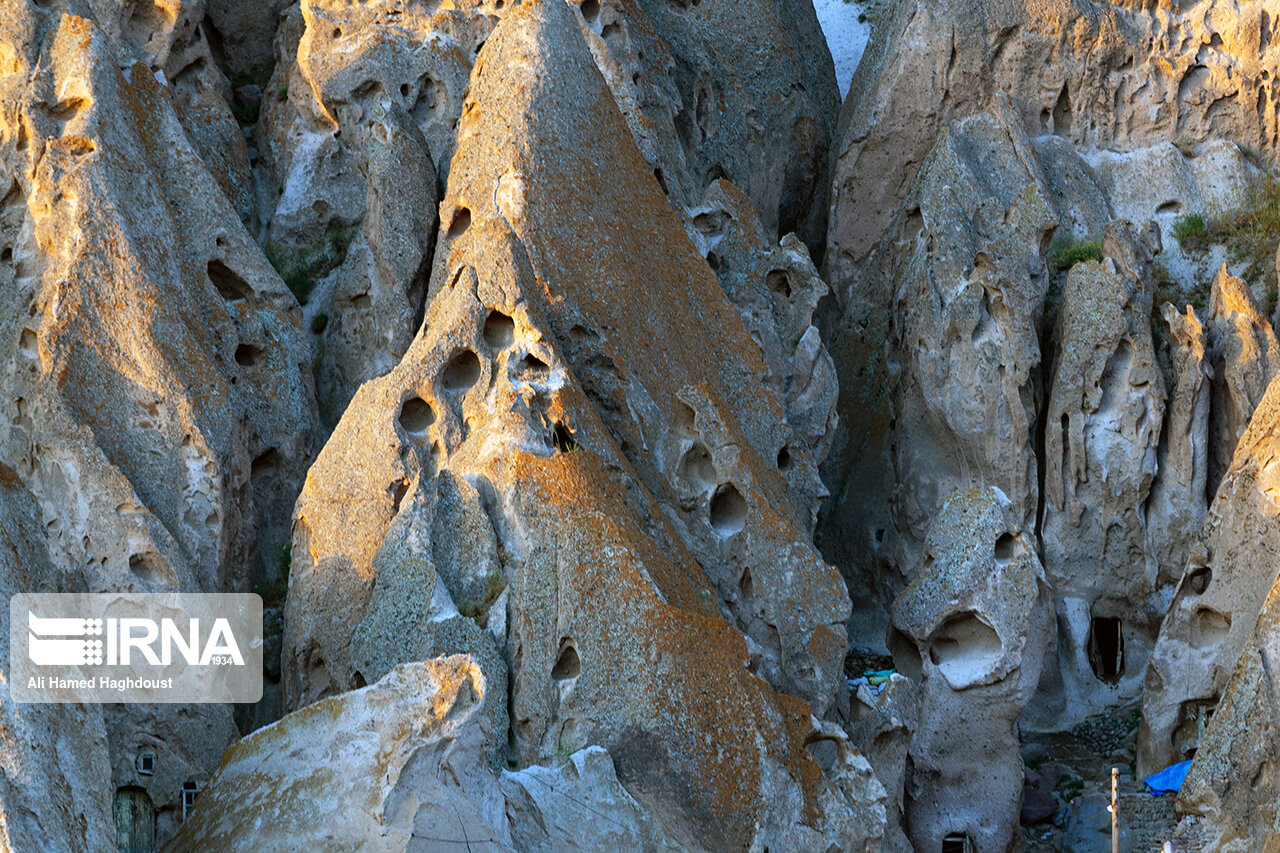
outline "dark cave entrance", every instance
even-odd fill
[[[972,853],[973,847],[968,835],[964,833],[950,833],[943,838],[942,845],[942,853]]]
[[[1119,681],[1124,672],[1124,646],[1121,619],[1095,616],[1091,619],[1088,643],[1088,656],[1091,667],[1096,677],[1105,683],[1115,683]]]

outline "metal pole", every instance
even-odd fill
[[[1111,770],[1111,821],[1112,853],[1119,853],[1119,844],[1118,811],[1117,813],[1118,799],[1117,793],[1118,785],[1118,768],[1114,767]]]

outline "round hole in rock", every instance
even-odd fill
[[[1207,649],[1219,645],[1228,635],[1231,625],[1231,618],[1229,614],[1225,614],[1208,608],[1200,608],[1194,613],[1190,641],[1192,646],[1198,649]]]
[[[206,270],[209,280],[225,301],[232,301],[246,299],[252,296],[253,290],[244,279],[220,261],[215,259],[208,261]]]
[[[840,755],[838,742],[830,738],[816,738],[807,742],[805,746],[811,757],[825,773],[837,766]]]
[[[787,446],[783,446],[777,453],[777,467],[782,471],[787,471],[791,467],[792,461],[791,452]]]
[[[552,678],[557,681],[564,681],[578,677],[581,671],[581,661],[574,644],[570,643],[563,647],[554,665],[552,672]]]
[[[452,358],[445,368],[441,379],[444,389],[451,392],[463,391],[471,387],[478,381],[481,371],[481,365],[477,354],[470,350],[465,350]]]
[[[543,381],[548,378],[550,371],[549,366],[539,358],[531,353],[527,353],[517,364],[516,372],[519,379],[526,381]]]
[[[769,290],[786,298],[790,298],[792,294],[792,290],[789,276],[786,271],[780,270],[775,270],[768,273],[766,279],[766,284]]]
[[[129,564],[131,573],[145,584],[149,585],[163,583],[168,576],[168,572],[160,555],[152,552],[130,555]]]
[[[1001,561],[1006,561],[1013,558],[1015,551],[1015,539],[1013,535],[1006,533],[1000,536],[997,540],[994,547],[994,555],[996,560]]]
[[[1000,658],[1002,645],[998,634],[972,611],[951,616],[934,632],[929,645],[929,658],[951,686],[957,689],[975,683],[988,675]]]
[[[594,23],[598,17],[600,9],[600,5],[598,0],[582,0],[580,10],[584,18],[588,24]]]
[[[427,432],[428,428],[435,422],[436,417],[433,407],[419,396],[415,395],[406,399],[401,406],[399,421],[402,427],[409,433],[413,435],[421,435]]]
[[[1198,595],[1202,594],[1207,590],[1212,578],[1212,572],[1210,568],[1206,566],[1197,569],[1190,573],[1187,578],[1187,584],[1191,591]]]
[[[721,538],[727,538],[741,531],[745,526],[748,508],[745,500],[733,484],[724,484],[717,489],[710,502],[710,521],[713,528]]]
[[[514,340],[514,321],[511,316],[495,309],[490,311],[483,325],[482,336],[487,345],[494,349],[503,349],[511,345]]]
[[[695,411],[689,406],[682,402],[677,402],[675,409],[675,422],[678,429],[681,434],[688,437],[693,437],[697,435]]]
[[[408,97],[410,93],[410,87],[408,83],[403,83],[399,88],[400,94],[404,97]]]
[[[470,227],[471,221],[471,213],[469,209],[465,207],[460,207],[455,213],[451,221],[448,231],[448,237],[455,238],[461,235]]]
[[[700,442],[695,442],[691,448],[687,451],[679,466],[679,476],[688,483],[700,491],[710,490],[716,483],[716,473],[710,456],[706,448]]]
[[[237,364],[248,367],[257,365],[264,361],[266,353],[265,348],[250,344],[240,344],[235,351],[234,357]]]

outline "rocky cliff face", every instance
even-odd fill
[[[1269,849],[1274,843],[1275,512],[1270,484],[1277,411],[1275,89],[1275,0],[1160,5],[909,0],[841,13],[877,18],[844,104],[809,0],[373,0],[369,2],[13,0],[0,19],[0,509],[0,578],[16,591],[260,592],[269,599],[266,700],[256,706],[26,706],[2,697],[0,830],[13,850],[114,850],[120,813],[141,810],[148,850],[434,849],[467,844],[505,850],[1009,850],[1047,838],[1019,823],[1055,819],[1067,849],[1087,835],[1103,781],[1051,751],[1141,712],[1095,759],[1124,766],[1123,783],[1194,755],[1178,804],[1203,850]]]

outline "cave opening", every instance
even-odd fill
[[[1121,619],[1095,616],[1091,619],[1088,644],[1088,656],[1091,667],[1096,677],[1105,683],[1117,683],[1124,673],[1124,645]]]
[[[942,840],[942,853],[972,853],[973,848],[968,835],[964,833],[950,833]]]

